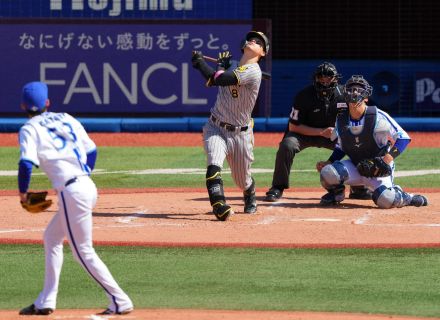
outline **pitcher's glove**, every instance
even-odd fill
[[[357,165],[357,169],[360,175],[367,177],[383,177],[391,175],[392,171],[391,167],[386,163],[384,161],[381,157],[374,157],[376,158],[361,160]]]
[[[43,211],[50,207],[52,204],[52,200],[48,199],[46,199],[48,193],[49,192],[46,191],[42,192],[28,192],[27,195],[26,201],[20,201],[22,208],[31,213],[38,213]]]

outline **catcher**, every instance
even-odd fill
[[[345,185],[366,185],[373,193],[372,199],[379,208],[387,209],[395,207],[412,206],[420,207],[429,205],[426,196],[404,192],[399,186],[393,184],[394,159],[403,152],[411,140],[408,134],[385,112],[374,106],[367,106],[366,103],[371,95],[373,89],[361,75],[353,75],[346,83],[344,89],[344,97],[348,107],[339,113],[336,120],[335,133],[338,139],[335,149],[328,160],[318,162],[316,166],[320,174],[321,185],[329,192],[321,198],[321,205],[325,206],[338,204],[345,199]],[[340,161],[346,154],[349,159]]]

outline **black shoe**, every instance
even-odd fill
[[[426,197],[422,195],[416,195],[418,194],[414,195],[413,196],[411,200],[409,205],[412,206],[418,207],[422,206],[426,206],[428,205],[428,201]]]
[[[221,221],[226,221],[230,216],[234,214],[231,207],[228,205],[224,203],[218,203],[213,206],[213,212],[217,219]]]
[[[256,195],[254,191],[253,193],[249,194],[244,193],[244,213],[246,213],[251,214],[256,213],[257,210]]]
[[[367,200],[371,200],[372,198],[372,193],[369,189],[362,186],[351,186],[350,189],[349,197],[350,199]]]
[[[271,187],[267,193],[266,191],[266,196],[264,199],[264,201],[271,202],[276,202],[281,199],[283,192],[283,191],[284,190],[273,187],[272,188]]]
[[[114,311],[108,308],[107,309],[99,313],[96,314],[99,315],[125,315],[131,313],[133,310],[133,308],[127,309],[123,311],[117,312]]]
[[[322,196],[320,201],[320,205],[324,206],[328,206],[337,205],[345,199],[345,185],[334,190],[329,190],[329,192]]]
[[[27,307],[26,307],[19,311],[19,315],[49,315],[53,313],[54,311],[54,309],[50,308],[37,309],[34,304],[31,305]]]
[[[255,182],[253,178],[252,179],[252,183],[250,187],[245,191],[243,192],[244,200],[244,213],[251,214],[252,214],[256,213],[257,209],[256,195],[255,186]]]

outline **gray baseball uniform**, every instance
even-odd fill
[[[211,115],[203,130],[204,147],[207,154],[207,165],[215,165],[222,168],[225,158],[228,161],[234,181],[243,191],[251,186],[252,182],[250,170],[254,158],[253,153],[253,122],[251,116],[258,94],[262,76],[260,66],[256,63],[241,66],[235,69],[234,72],[238,80],[238,84],[231,86],[219,86],[218,93],[215,105],[211,110]]]

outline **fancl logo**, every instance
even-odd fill
[[[71,4],[70,5],[71,9],[77,11],[84,11],[86,6],[92,10],[98,11],[109,10],[109,16],[119,16],[123,10],[129,11],[138,10],[170,10],[170,2],[172,2],[172,9],[180,11],[185,10],[193,10],[193,0],[70,0]],[[50,10],[56,11],[57,10],[63,10],[63,2],[69,2],[64,0],[50,0]],[[122,3],[125,3],[124,8]]]
[[[430,78],[420,78],[422,79],[417,79],[416,84],[416,101],[417,103],[424,102],[427,98],[431,97],[433,103],[440,103],[440,88],[436,87],[436,84],[434,80]]]

